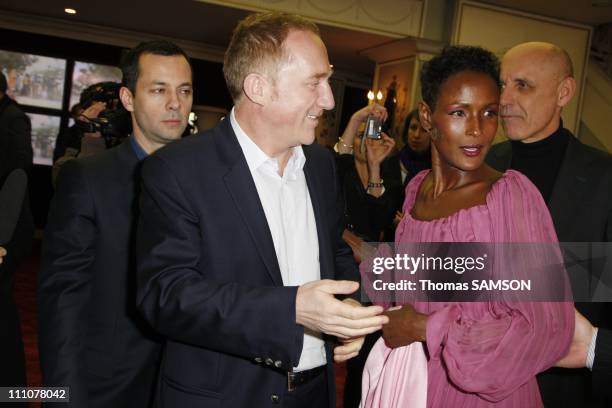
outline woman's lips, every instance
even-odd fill
[[[468,146],[462,146],[460,147],[463,152],[463,154],[469,157],[475,157],[481,154],[482,150],[482,146],[480,145],[470,145]]]

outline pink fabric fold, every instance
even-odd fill
[[[381,337],[375,344],[368,356],[365,366],[362,379],[362,397],[360,408],[386,408],[391,407],[414,408],[425,408],[427,399],[427,361],[422,343],[414,343],[410,345],[393,349],[386,346]]]
[[[422,349],[422,344],[390,350],[380,341],[369,355],[364,371],[362,397],[362,407],[413,407],[418,396],[422,395],[424,386],[427,390],[427,407],[456,407],[469,408],[492,407],[541,407],[542,403],[535,375],[551,366],[567,352],[574,332],[574,310],[572,302],[520,302],[504,301],[452,303],[411,301],[408,297],[402,301],[413,303],[417,311],[430,315],[427,326],[427,371],[419,375],[427,377],[427,381],[418,381],[418,372],[423,369],[421,357],[415,350]],[[422,221],[412,218],[411,213],[419,186],[429,171],[424,171],[415,176],[407,186],[403,218],[396,231],[396,242],[514,242],[521,243],[558,242],[549,212],[539,192],[527,178],[518,172],[509,170],[493,186],[486,199],[486,204],[462,210],[448,217],[429,221]]]

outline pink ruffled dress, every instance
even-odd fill
[[[552,365],[568,351],[574,331],[574,308],[572,302],[533,302],[508,303],[496,302],[461,303],[414,302],[416,310],[429,315],[426,331],[426,342],[390,350],[381,338],[372,350],[365,365],[362,390],[362,407],[406,408],[419,407],[504,407],[529,408],[543,406],[535,376]],[[549,212],[538,190],[525,176],[518,172],[509,170],[495,183],[487,196],[485,204],[461,210],[447,217],[430,221],[415,220],[411,214],[420,185],[430,170],[425,170],[414,177],[406,188],[406,196],[403,209],[405,214],[396,231],[396,242],[556,242],[557,238]]]

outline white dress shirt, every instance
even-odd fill
[[[267,156],[239,126],[233,108],[230,114],[230,122],[245,157],[256,187],[271,233],[284,286],[297,286],[320,279],[319,250],[316,223],[303,168],[306,159],[301,146],[294,147],[282,175],[279,175],[279,160]],[[322,335],[305,329],[304,341],[299,364],[293,371],[306,370],[325,365],[327,361]]]
[[[586,366],[588,369],[592,371],[594,362],[596,345],[598,329],[597,326],[594,330],[589,347],[587,351],[587,355]]]

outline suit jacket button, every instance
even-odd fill
[[[255,357],[254,361],[259,364],[261,364],[263,361],[264,360],[260,357]]]
[[[280,400],[279,396],[276,394],[272,394],[271,396],[271,400],[274,404],[278,404]]]
[[[283,363],[279,360],[274,362],[274,366],[277,368],[281,368],[282,364]]]
[[[274,361],[270,358],[269,357],[265,359],[265,364],[268,365],[272,365]]]

